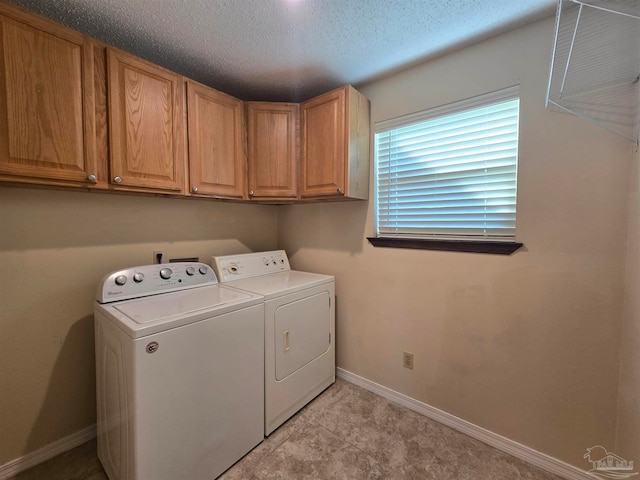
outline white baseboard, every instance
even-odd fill
[[[569,480],[593,480],[594,477],[576,467],[495,433],[434,407],[371,381],[341,368],[337,368],[337,376],[342,379],[365,389],[386,399],[423,415],[500,450],[541,469]]]
[[[96,437],[96,424],[86,428],[21,457],[10,461],[0,466],[0,480],[5,480],[25,470],[52,458],[86,442]]]

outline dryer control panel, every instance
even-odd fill
[[[175,263],[148,265],[129,268],[113,272],[105,276],[98,286],[96,299],[100,303],[106,303],[168,292],[209,285],[217,284],[217,278],[212,268],[201,262],[177,262]]]
[[[291,270],[287,254],[283,249],[276,251],[272,251],[212,257],[212,265],[221,283],[285,271]]]

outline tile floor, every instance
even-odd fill
[[[478,441],[342,380],[338,381],[323,393],[221,476],[219,480],[285,480],[322,479],[358,480],[363,479],[406,480],[560,480],[555,476],[544,472]],[[96,456],[96,444],[93,440],[14,477],[20,480],[107,480]]]

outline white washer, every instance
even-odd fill
[[[131,268],[107,275],[99,286],[95,308],[98,456],[110,480],[139,480],[214,479],[264,439],[263,421],[264,381],[263,366],[264,332],[263,328],[264,306],[262,297],[220,286],[212,269],[203,263],[174,263]]]
[[[316,396],[335,381],[335,281],[333,276],[291,270],[286,252],[281,250],[264,252],[213,257],[212,264],[217,273],[221,283],[243,291],[256,293],[265,297],[265,435],[268,435]]]

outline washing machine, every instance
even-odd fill
[[[264,439],[264,304],[262,296],[220,286],[212,268],[202,263],[172,263],[131,268],[107,274],[99,285],[95,307],[98,456],[110,480],[209,480],[218,476]]]
[[[264,297],[265,405],[265,424],[264,431],[267,436],[311,400],[335,381],[335,281],[333,276],[291,270],[286,251],[274,251],[212,257],[212,264],[221,283],[244,292],[250,292]]]

